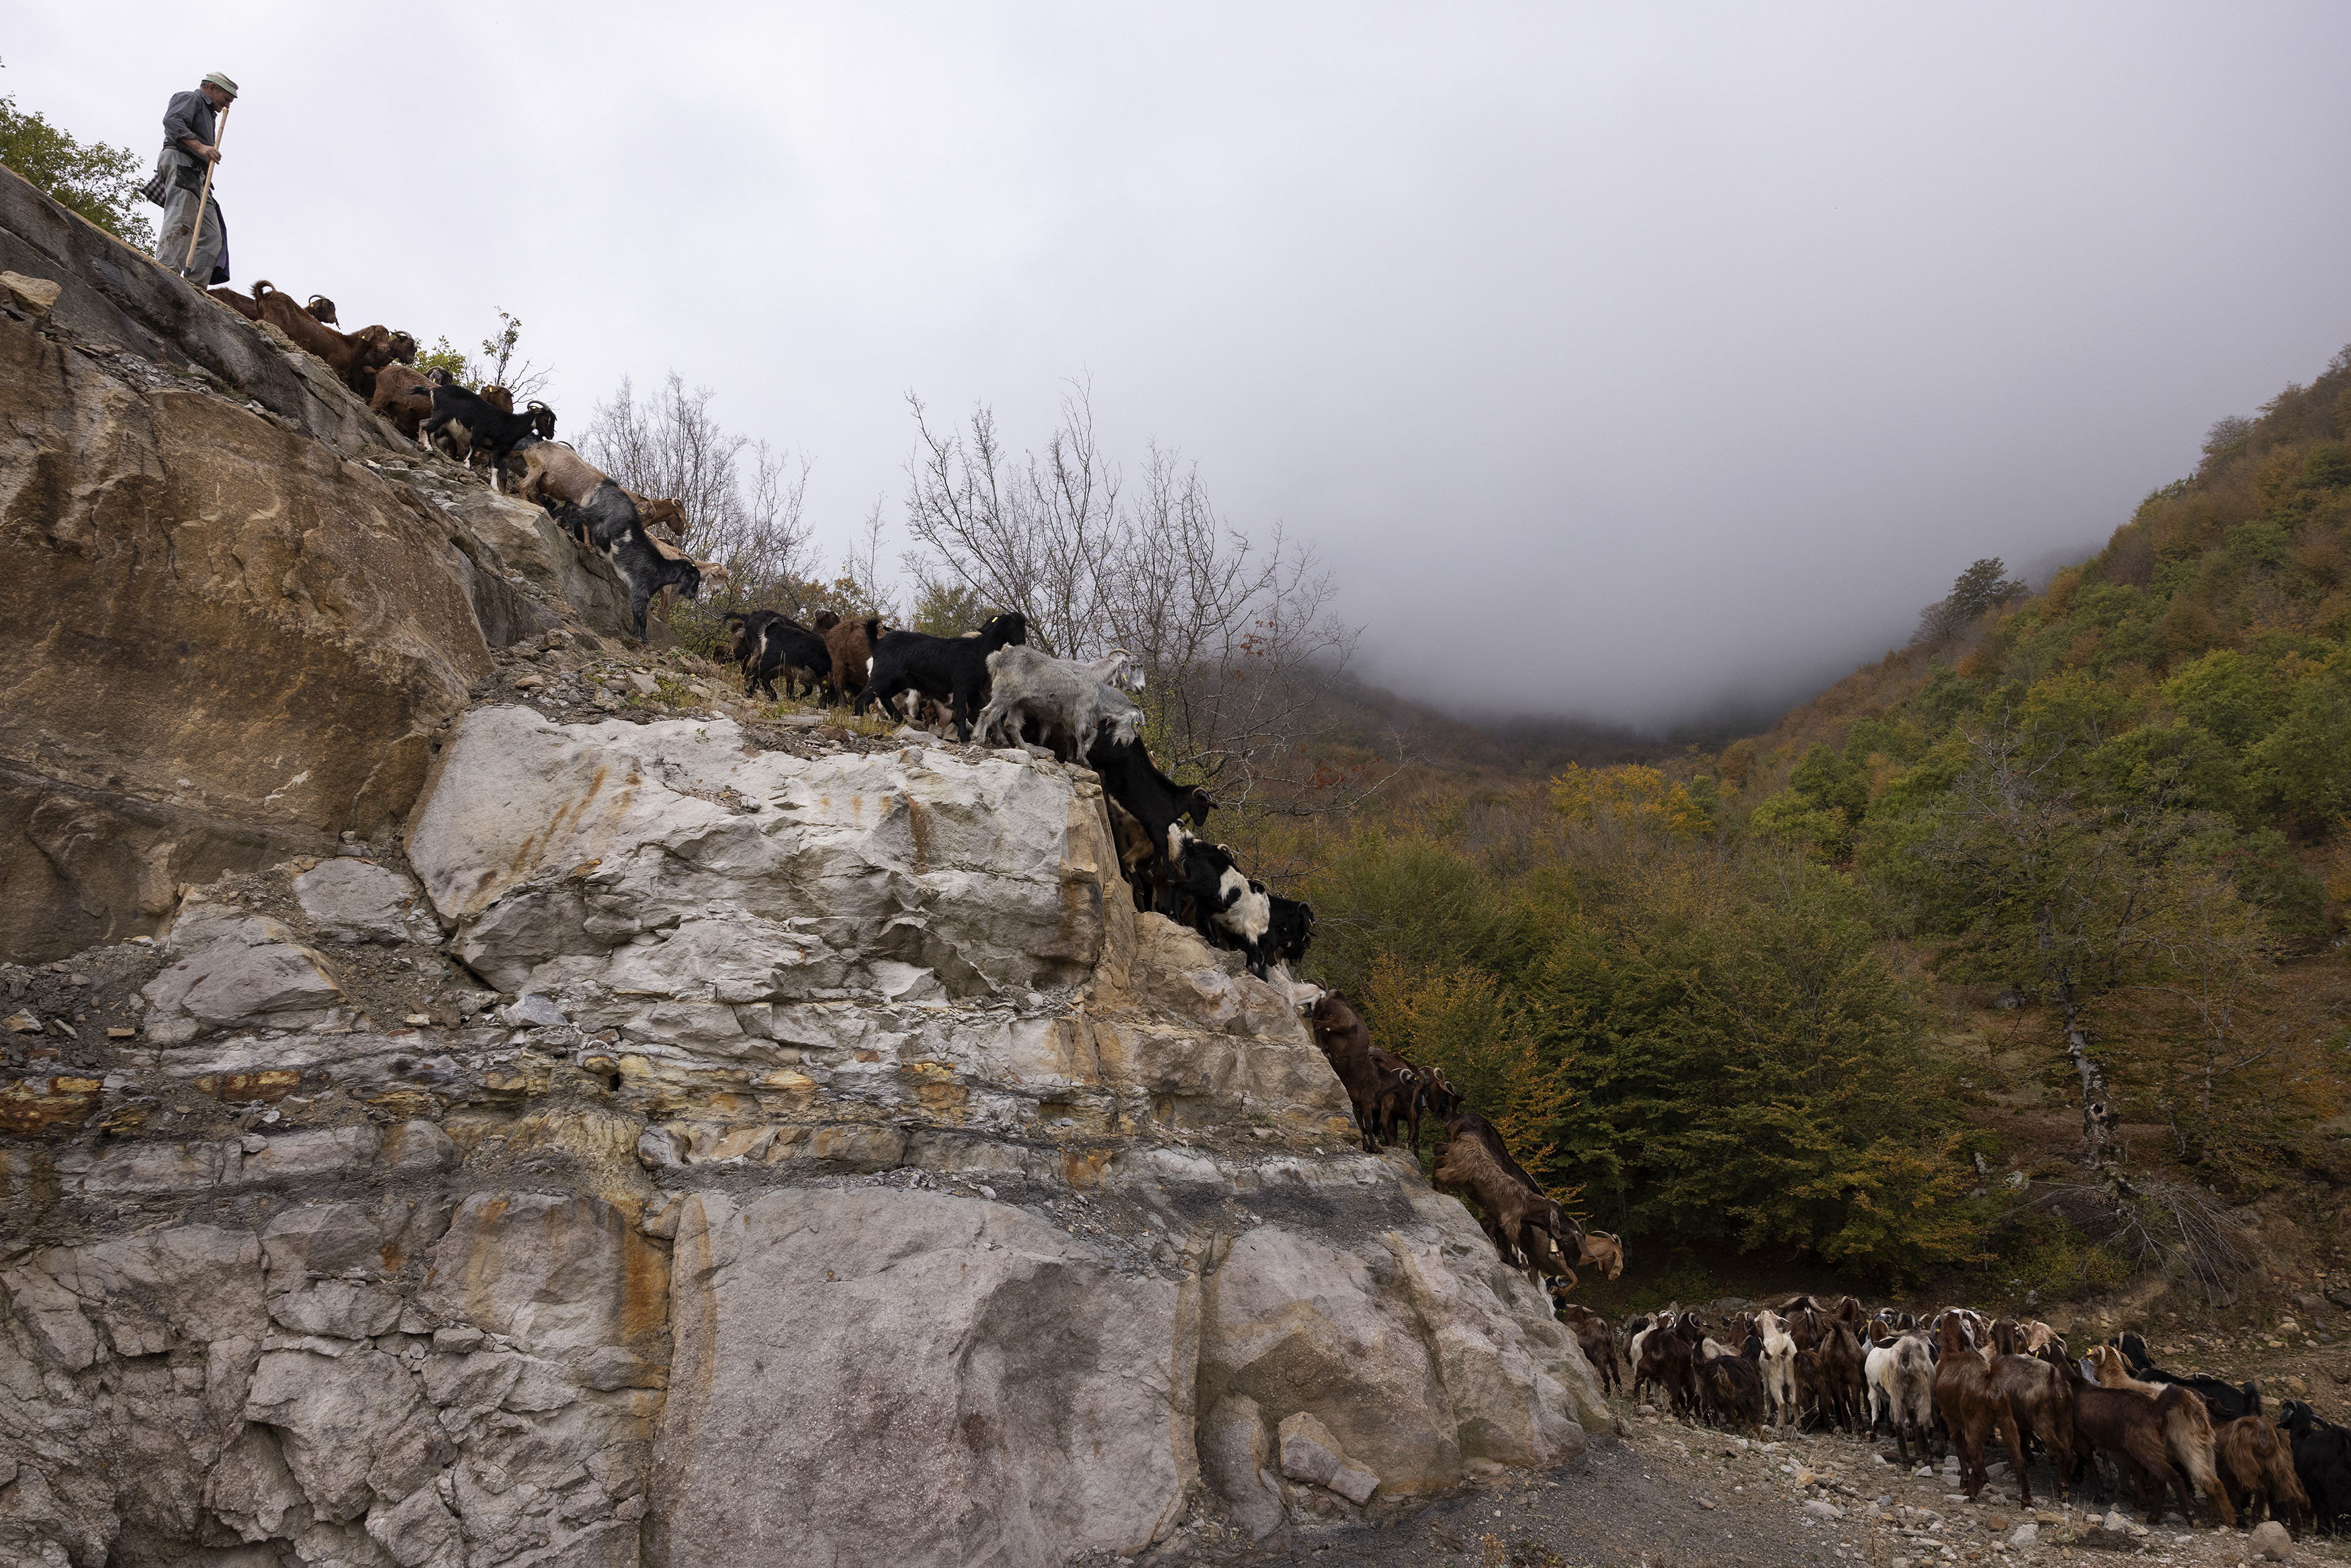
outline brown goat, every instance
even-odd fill
[[[384,367],[376,372],[374,389],[370,400],[370,409],[388,421],[412,440],[418,438],[420,421],[432,411],[432,381],[410,366],[395,364]]]
[[[1693,1360],[1692,1371],[1701,1395],[1701,1402],[1708,1413],[1726,1427],[1747,1429],[1761,1439],[1766,1401],[1761,1372],[1755,1364],[1726,1347],[1716,1347],[1719,1354],[1707,1354],[1704,1345]]]
[[[1594,1231],[1586,1231],[1577,1262],[1582,1265],[1602,1269],[1604,1279],[1614,1281],[1621,1277],[1625,1258],[1621,1239],[1614,1234]]]
[[[1351,1002],[1337,992],[1327,992],[1316,1000],[1307,1014],[1311,1033],[1346,1090],[1358,1127],[1361,1144],[1365,1152],[1374,1152],[1379,1085],[1383,1077],[1374,1061],[1367,1026]]]
[[[630,496],[638,508],[641,519],[648,528],[657,525],[666,527],[681,545],[688,538],[689,524],[682,504],[674,499],[654,499],[642,496],[631,490]]]
[[[1418,1149],[1421,1071],[1401,1057],[1374,1046],[1371,1057],[1378,1079],[1373,1087],[1377,1141],[1394,1146],[1398,1122],[1405,1123],[1411,1149]]]
[[[510,389],[501,385],[486,385],[477,389],[475,394],[485,402],[503,412],[511,414],[514,410],[513,394]]]
[[[2235,1527],[2235,1509],[2219,1479],[2213,1423],[2201,1396],[2181,1386],[2146,1383],[2132,1376],[2120,1351],[2110,1345],[2092,1346],[2087,1357],[2101,1386],[2136,1392],[2153,1400],[2161,1419],[2168,1449],[2175,1465],[2189,1477],[2196,1490],[2203,1495],[2224,1525]]]
[[[1447,1140],[1470,1137],[1483,1145],[1488,1158],[1531,1196],[1526,1220],[1517,1227],[1505,1227],[1489,1204],[1487,1228],[1505,1262],[1513,1262],[1522,1251],[1530,1268],[1562,1278],[1571,1290],[1576,1282],[1572,1262],[1582,1262],[1586,1236],[1578,1223],[1515,1161],[1499,1132],[1484,1118],[1472,1113],[1455,1116],[1445,1125]]]
[[[1579,1348],[1599,1378],[1604,1392],[1616,1392],[1622,1381],[1613,1326],[1601,1314],[1580,1305],[1561,1302],[1556,1304],[1559,1315],[1577,1338]]]
[[[1822,1330],[1815,1352],[1823,1385],[1823,1397],[1827,1410],[1846,1431],[1863,1431],[1867,1420],[1867,1397],[1863,1375],[1863,1354],[1858,1338],[1844,1320],[1821,1314]]]
[[[2264,1508],[2273,1518],[2282,1518],[2293,1537],[2299,1540],[2304,1522],[2314,1519],[2313,1505],[2295,1471],[2289,1442],[2267,1418],[2249,1415],[2226,1423],[2219,1428],[2216,1446],[2218,1466],[2231,1501],[2248,1524],[2253,1521],[2256,1508]]]
[[[522,448],[523,475],[514,493],[524,502],[544,504],[551,498],[577,507],[587,506],[608,478],[567,443],[540,440]]]
[[[1447,1142],[1435,1169],[1435,1180],[1441,1186],[1467,1189],[1492,1220],[1489,1234],[1496,1237],[1498,1251],[1505,1262],[1512,1262],[1508,1243],[1526,1236],[1531,1225],[1540,1227],[1539,1208],[1548,1200],[1526,1186],[1495,1161],[1483,1142],[1478,1137],[1456,1135]],[[1541,1268],[1544,1260],[1537,1255],[1531,1267]],[[1574,1283],[1573,1272],[1564,1274],[1571,1285]]]
[[[257,321],[263,319],[261,307],[254,297],[235,289],[218,286],[207,291],[212,297],[235,310],[249,320]],[[313,296],[310,303],[306,308],[314,318],[326,325],[336,325],[333,302],[321,296]]]
[[[262,318],[277,327],[292,341],[327,364],[357,395],[371,399],[376,371],[388,364],[412,359],[417,348],[412,337],[374,324],[355,334],[344,334],[325,326],[265,279],[254,285],[254,296]]]
[[[1949,1430],[1960,1460],[1960,1480],[1963,1491],[1971,1503],[1978,1498],[1989,1477],[1983,1456],[1987,1436],[1997,1430],[2018,1480],[2022,1505],[2030,1508],[2031,1499],[2022,1443],[2015,1414],[2004,1392],[1996,1386],[1992,1366],[1970,1343],[1959,1317],[1948,1313],[1942,1319],[1934,1390],[1936,1406]]]
[[[872,660],[872,646],[882,634],[879,617],[843,619],[823,634],[831,668],[827,680],[832,691],[836,706],[855,698],[866,686]]]
[[[2096,1449],[2118,1456],[2131,1474],[2150,1526],[2161,1521],[2167,1494],[2176,1493],[2182,1518],[2191,1518],[2191,1493],[2186,1480],[2170,1462],[2160,1417],[2151,1401],[2129,1390],[2104,1387],[2069,1373],[2075,1454],[2086,1461]]]
[[[1994,1388],[2005,1397],[2020,1430],[2039,1440],[2055,1469],[2057,1495],[2061,1504],[2067,1499],[2073,1447],[2073,1425],[2069,1381],[2059,1368],[2028,1355],[2001,1355],[1994,1356],[1991,1368]],[[2025,1504],[2030,1505],[2029,1490],[2023,1483],[2029,1456],[2022,1450],[2011,1449],[2011,1461],[2018,1473]]]
[[[1636,1397],[1644,1385],[1654,1383],[1667,1389],[1670,1408],[1677,1413],[1696,1403],[1698,1396],[1694,1362],[1698,1351],[1678,1320],[1666,1314],[1648,1329],[1635,1337],[1634,1390]]]

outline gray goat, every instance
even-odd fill
[[[1052,658],[1023,645],[1003,648],[987,657],[990,695],[975,728],[979,744],[1018,744],[1026,724],[1035,724],[1061,761],[1083,760],[1103,722],[1112,723],[1113,739],[1131,743],[1137,737],[1142,711],[1133,701],[1105,684],[1104,675],[1122,676],[1131,659],[1121,649],[1091,666]]]

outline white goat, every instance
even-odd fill
[[[1132,743],[1139,732],[1142,711],[1129,698],[1111,689],[1092,667],[1052,658],[1020,644],[987,655],[990,696],[975,726],[975,739],[981,744],[1018,744],[1025,722],[1035,722],[1065,761],[1082,761],[1103,722],[1111,723],[1113,740]],[[1127,657],[1121,649],[1097,662],[1116,676]]]
[[[1797,1395],[1794,1368],[1796,1346],[1781,1316],[1766,1309],[1757,1314],[1756,1323],[1762,1347],[1761,1360],[1766,1393],[1771,1407],[1774,1425],[1793,1423],[1797,1415]]]
[[[1911,1444],[1915,1440],[1922,1456],[1926,1451],[1934,1428],[1934,1383],[1936,1369],[1926,1334],[1912,1330],[1894,1343],[1886,1384],[1892,1405],[1890,1415],[1903,1464],[1911,1464]]]

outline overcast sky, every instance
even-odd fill
[[[0,88],[79,134],[154,153],[167,95],[214,68],[241,82],[221,184],[237,277],[336,297],[347,327],[375,321],[471,345],[512,309],[570,432],[625,374],[711,385],[723,421],[811,458],[810,508],[830,563],[878,497],[899,517],[912,390],[950,416],[985,399],[1016,441],[1041,441],[1069,378],[1091,377],[1098,429],[1133,472],[1151,439],[1185,452],[1235,525],[1309,538],[1337,573],[1368,674],[1449,704],[1670,724],[1734,698],[1787,699],[1907,636],[1917,609],[1979,555],[2042,566],[2095,546],[2147,490],[2189,470],[2205,428],[2314,374],[2350,337],[2349,5],[2314,4],[1698,5],[1058,5],[189,6],[12,0],[0,30]]]

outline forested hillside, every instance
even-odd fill
[[[2341,1123],[2346,1071],[2345,923],[2351,865],[2351,349],[2308,387],[2291,386],[2253,418],[2218,424],[2193,474],[2147,497],[2101,553],[2032,595],[1983,560],[1922,616],[1917,638],[1752,739],[1664,766],[1572,767],[1545,784],[1486,787],[1421,776],[1343,829],[1266,828],[1314,868],[1319,979],[1363,998],[1382,1043],[1447,1067],[1555,1187],[1649,1247],[1717,1259],[1761,1251],[1895,1281],[1970,1268],[2043,1292],[2090,1288],[2158,1267],[2224,1289],[2244,1256],[2218,1216],[2224,1204],[2318,1171],[2351,1173]]]

